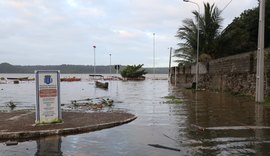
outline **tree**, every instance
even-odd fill
[[[205,3],[207,4],[204,4],[204,11],[205,9],[204,15],[200,20],[201,30],[202,28],[201,40],[202,44],[201,53],[203,54],[207,54],[214,58],[216,57],[217,50],[216,49],[218,46],[217,38],[219,37],[221,28],[221,23],[223,19],[221,17],[221,13],[217,7],[214,4],[210,5],[209,3]]]
[[[254,50],[257,48],[258,32],[258,18],[259,14],[258,13],[258,9],[249,9],[251,10],[246,10],[242,13],[241,13],[240,17],[235,18],[232,23],[227,26],[223,31],[221,35],[219,40],[219,44],[222,45],[218,50],[219,51],[218,56],[219,57],[229,56],[230,55],[237,54]]]
[[[191,19],[186,19],[182,22],[184,23],[183,27],[180,27],[178,30],[176,37],[180,39],[186,41],[183,43],[178,43],[178,44],[180,47],[179,48],[175,50],[175,52],[174,56],[179,58],[178,62],[186,63],[191,62],[195,62],[196,55],[197,41],[197,24]]]
[[[222,19],[220,15],[221,12],[219,10],[214,4],[210,5],[209,3],[204,3],[204,10],[205,10],[203,15],[200,15],[197,11],[193,11],[194,17],[195,15],[196,19],[194,22],[193,19],[185,19],[183,22],[183,26],[179,28],[177,32],[176,37],[185,42],[177,44],[180,46],[175,52],[175,56],[179,58],[179,62],[185,63],[190,62],[194,62],[196,58],[197,40],[197,32],[198,28],[197,27],[198,21],[200,26],[199,30],[200,36],[200,43],[199,47],[200,55],[207,55],[211,58],[215,58],[216,54],[216,50],[218,45],[217,42],[220,32]]]
[[[176,37],[185,42],[182,42],[178,43],[179,47],[179,48],[175,50],[175,52],[174,56],[179,58],[180,59],[176,62],[184,63],[195,62],[196,57],[197,41],[197,23],[196,23],[191,19],[185,19],[183,22],[183,26],[179,28],[177,32]],[[194,12],[193,13],[196,17],[196,12]]]
[[[141,69],[143,65],[144,64],[140,64],[138,65],[129,65],[121,71],[121,76],[125,78],[139,78],[144,77],[142,76],[148,73],[143,69]]]
[[[227,26],[223,31],[220,37],[220,39],[219,44],[223,45],[222,48],[218,49],[219,53],[218,57],[222,57],[230,55],[237,54],[245,52],[252,51],[257,49],[258,35],[259,10],[259,8],[257,7],[252,9],[246,10],[238,17],[235,18],[232,23]],[[269,47],[270,45],[270,0],[266,0],[265,7],[265,47]]]

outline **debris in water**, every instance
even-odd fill
[[[72,104],[71,108],[76,109],[76,108],[87,110],[95,110],[93,111],[101,110],[106,107],[110,107],[109,108],[113,106],[113,102],[115,102],[111,99],[107,98],[92,98],[94,99],[86,98],[88,99],[72,100],[71,103]]]
[[[16,106],[15,102],[12,101],[12,100],[5,105],[10,108],[12,111]]]
[[[205,128],[198,125],[192,124],[191,123],[191,127],[197,128],[199,130],[204,131],[205,129]]]
[[[167,149],[168,150],[179,151],[179,152],[182,150],[175,148],[169,147],[157,144],[148,144],[148,145],[153,147]]]
[[[10,141],[5,142],[6,146],[11,146],[18,145],[18,142],[16,141],[12,141],[8,140]]]

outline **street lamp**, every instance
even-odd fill
[[[96,58],[95,53],[96,46],[94,45],[93,47],[94,51],[94,77],[96,73],[96,59],[95,56]]]
[[[170,49],[169,62],[169,69],[168,78],[170,82],[171,76],[171,61],[172,51],[172,47],[168,48]]]
[[[110,56],[110,68],[109,66],[110,73],[110,77],[111,75],[111,54],[109,54]]]
[[[196,75],[195,79],[196,83],[196,91],[198,88],[198,65],[199,51],[199,28],[200,30],[199,26],[200,28],[199,21],[200,8],[198,4],[198,3],[188,0],[182,0],[185,2],[189,2],[194,4],[197,5],[198,9],[197,20],[197,50],[196,65]]]
[[[153,76],[154,78],[152,79],[155,79],[155,33],[153,33]]]

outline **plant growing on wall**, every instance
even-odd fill
[[[137,78],[144,77],[142,76],[148,73],[143,69],[142,68],[143,64],[138,64],[140,65],[129,65],[122,70],[121,72],[121,76],[125,78]]]

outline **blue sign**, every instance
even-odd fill
[[[53,78],[52,80],[51,75],[45,75],[44,79],[44,83],[48,84],[47,85],[53,82]]]

